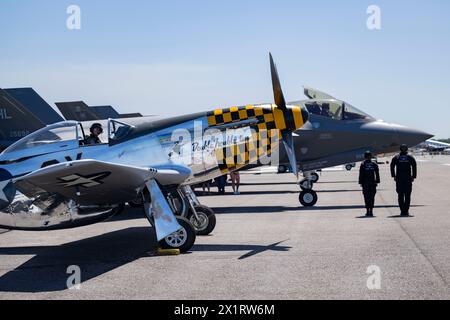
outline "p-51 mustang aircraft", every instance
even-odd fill
[[[307,120],[309,115],[305,108],[286,104],[275,65],[270,57],[275,104],[252,105],[170,118],[142,118],[126,121],[108,120],[108,142],[95,145],[86,145],[85,126],[90,123],[67,121],[51,125],[37,131],[13,144],[0,155],[0,228],[15,230],[50,230],[79,227],[102,221],[116,214],[121,204],[141,197],[146,216],[156,232],[157,240],[163,248],[178,248],[183,252],[191,250],[197,234],[189,219],[175,215],[176,209],[170,195],[186,186],[214,178],[256,162],[263,156],[267,158],[278,145],[278,141],[282,141],[293,169],[297,163],[293,145],[292,132],[302,127]],[[200,220],[193,202],[189,201],[192,216],[198,224]],[[191,139],[197,147],[192,150],[192,146]]]

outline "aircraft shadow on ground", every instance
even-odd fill
[[[337,205],[335,206],[325,206],[305,207],[297,206],[299,207],[283,206],[249,206],[231,207],[233,208],[225,207],[218,207],[212,208],[216,214],[229,214],[262,213],[266,213],[283,212],[294,211],[305,212],[312,211],[335,210],[345,210],[358,209],[365,210],[365,205]],[[398,208],[398,205],[376,205],[374,209],[385,208]],[[424,207],[424,205],[413,205],[410,207]]]
[[[243,195],[254,195],[275,194],[299,194],[301,190],[300,191],[300,187],[298,190],[278,190],[256,191],[243,191],[241,190],[240,194]],[[360,189],[337,189],[335,190],[313,190],[317,193],[334,193],[355,192],[360,192],[361,194],[362,190]],[[218,196],[217,192],[213,192],[208,196]],[[227,196],[232,196],[233,194],[234,193],[228,192],[224,195]],[[206,196],[208,195],[203,195],[200,191],[197,196]],[[384,189],[380,189],[377,191],[384,191]]]
[[[211,244],[195,245],[193,249],[195,251],[250,251],[242,256],[238,259],[241,260],[246,259],[258,254],[265,252],[271,251],[280,252],[285,252],[289,251],[292,247],[286,246],[279,246],[288,240],[284,240],[276,243],[265,246],[261,245],[233,245],[215,244]]]
[[[268,186],[275,185],[297,185],[297,183],[295,182],[259,182],[245,183],[246,182],[239,184],[242,186],[247,186],[262,185],[260,186],[266,185],[270,185]],[[320,181],[315,183],[316,184],[338,184],[351,183],[358,184],[358,181],[354,180],[355,181],[323,181],[325,182]]]
[[[67,271],[68,266],[77,265],[81,270],[81,283],[85,282],[132,262],[141,258],[156,258],[151,254],[157,246],[153,229],[149,227],[133,227],[100,235],[93,237],[56,246],[17,247],[11,248],[0,248],[0,255],[35,255],[31,259],[9,272],[0,277],[0,292],[36,293],[41,292],[55,292],[67,290],[67,281],[70,275]],[[287,252],[291,247],[279,245],[288,240],[284,240],[270,245],[237,245],[215,244],[194,245],[193,251],[206,251],[210,252],[217,251],[223,252],[248,251],[238,259],[246,259],[258,254],[270,251],[279,252]]]
[[[112,232],[81,240],[67,243],[59,246],[40,246],[32,247],[0,248],[0,255],[36,255],[15,269],[0,277],[0,292],[48,292],[61,291],[67,289],[67,280],[70,275],[66,273],[69,266],[76,265],[81,268],[81,280],[84,282],[122,266],[143,257],[149,257],[148,252],[153,251],[156,245],[154,231],[149,227],[136,227]]]

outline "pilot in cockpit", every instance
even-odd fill
[[[91,126],[90,130],[91,134],[90,135],[85,141],[85,145],[92,145],[101,144],[102,142],[99,137],[103,132],[103,129],[101,124],[99,123],[95,123]]]

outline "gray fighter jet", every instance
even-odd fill
[[[318,90],[306,87],[304,91],[309,100],[298,101],[289,103],[307,109],[310,115],[309,120],[302,128],[294,133],[294,140],[298,169],[304,173],[305,179],[299,183],[303,191],[299,195],[300,203],[305,206],[313,206],[318,202],[317,193],[313,191],[313,184],[318,181],[319,177],[315,171],[334,166],[363,161],[364,151],[370,151],[376,155],[397,152],[401,143],[413,147],[433,136],[419,130],[385,122],[381,120],[377,120],[371,116],[348,103],[333,97]],[[285,172],[290,165],[284,149],[280,148],[280,172]]]

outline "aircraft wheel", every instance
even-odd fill
[[[310,190],[313,188],[313,184],[312,181],[307,181],[309,180],[305,179],[303,180],[299,183],[300,187],[303,190],[301,191]]]
[[[189,219],[192,224],[196,230],[197,235],[205,236],[210,234],[215,228],[216,224],[216,217],[214,211],[210,208],[206,206],[202,205],[197,205],[199,206],[195,206],[195,211],[196,210],[199,222],[195,217],[190,211]]]
[[[178,231],[170,235],[164,239],[159,242],[160,247],[163,249],[179,249],[182,254],[190,250],[193,246],[195,242],[196,238],[196,233],[195,229],[191,223],[186,218],[180,217],[176,217],[178,222],[182,228]]]
[[[299,198],[300,203],[305,207],[314,207],[318,200],[318,196],[316,192],[312,190],[305,190],[300,193]]]
[[[349,164],[348,163],[345,167],[347,171],[351,171],[353,167],[353,166]]]
[[[281,164],[278,168],[278,173],[283,174],[287,172],[288,170],[288,168],[286,166],[282,165]]]
[[[311,174],[311,180],[313,183],[317,183],[319,181],[320,177],[317,173],[315,173],[315,172]]]

